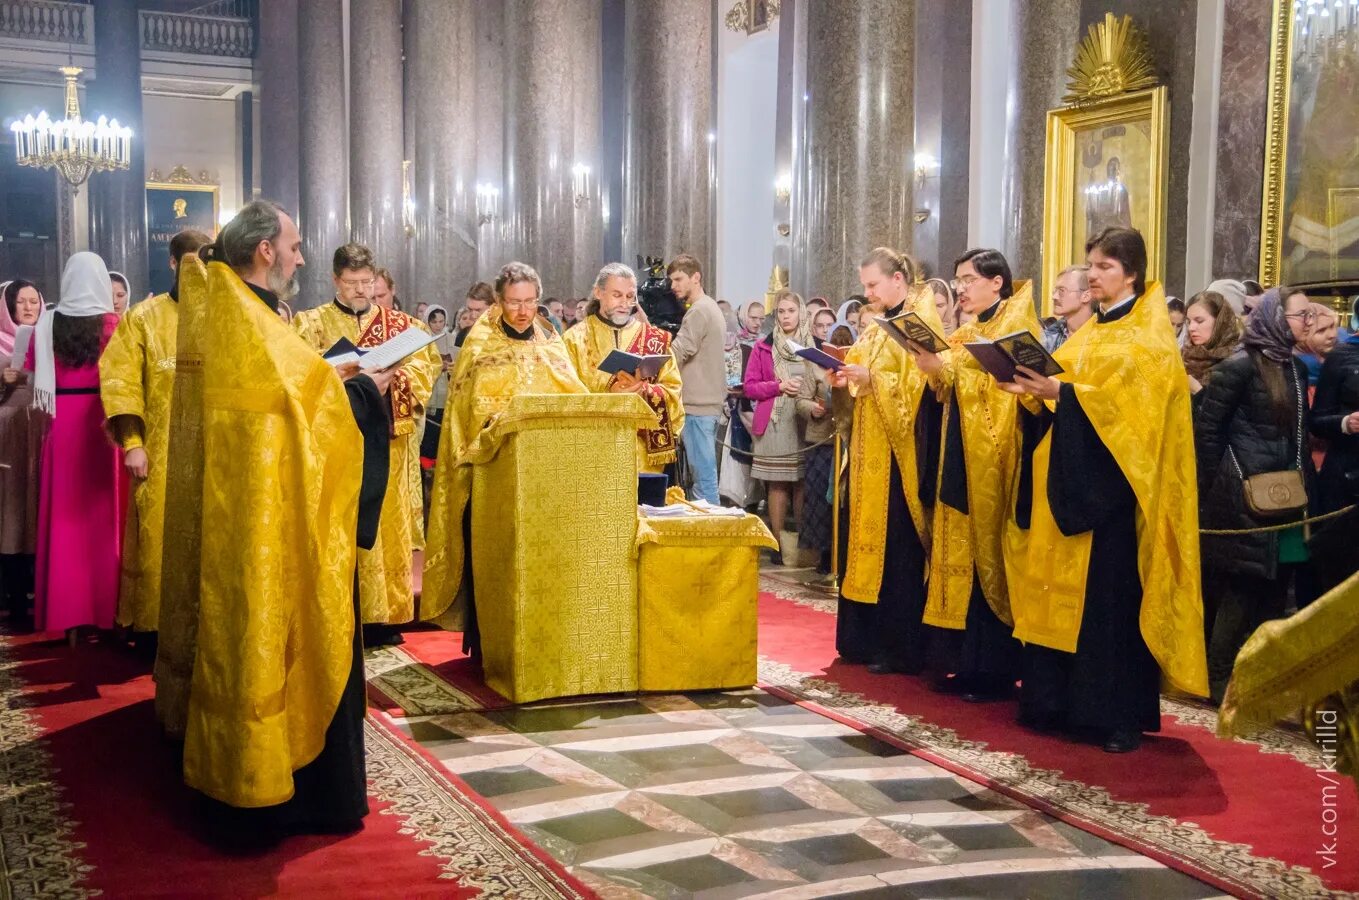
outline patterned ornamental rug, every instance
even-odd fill
[[[262,852],[226,851],[204,838],[194,797],[179,777],[177,748],[162,738],[154,717],[149,663],[127,649],[90,642],[70,649],[65,642],[28,637],[0,639],[0,898],[177,897],[584,897],[593,895],[477,796],[433,766],[392,728],[387,716],[375,711],[365,727],[371,812],[360,831],[351,835],[292,837]]]
[[[1335,773],[1334,763],[1300,733],[1282,728],[1266,729],[1246,739],[1223,740],[1215,736],[1216,711],[1193,701],[1162,698],[1162,729],[1133,754],[1109,755],[1097,746],[1033,732],[1017,725],[1015,701],[975,704],[932,691],[922,678],[897,675],[874,676],[863,667],[840,664],[834,646],[835,599],[782,573],[762,575],[760,606],[760,680],[767,691],[856,727],[1084,829],[1177,868],[1236,895],[1266,898],[1348,896],[1359,889],[1359,801],[1353,780]]]

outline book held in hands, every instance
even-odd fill
[[[372,348],[360,349],[348,339],[342,336],[322,357],[333,366],[338,367],[351,363],[357,363],[364,369],[381,371],[397,365],[414,353],[437,340],[436,336],[415,327],[402,332],[385,342]]]
[[[1048,378],[1065,372],[1063,368],[1029,331],[1019,331],[992,340],[980,339],[962,344],[982,366],[1000,382],[1014,382],[1017,367],[1022,366]]]
[[[611,376],[623,371],[643,380],[655,379],[666,362],[672,358],[669,354],[643,355],[633,354],[616,348],[599,364],[598,370]]]
[[[912,351],[911,342],[929,352],[937,354],[949,349],[945,338],[939,334],[915,311],[906,311],[890,318],[876,317],[874,320],[891,338],[908,351]]]
[[[786,341],[789,348],[798,356],[828,371],[837,371],[844,366],[845,348],[838,347],[824,342],[820,348],[810,347],[805,347],[790,339]]]

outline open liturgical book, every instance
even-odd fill
[[[962,344],[982,366],[1000,382],[1014,382],[1017,366],[1023,366],[1043,376],[1050,377],[1063,373],[1064,369],[1029,331],[1020,331],[990,340],[981,339]]]
[[[661,369],[667,361],[671,359],[670,354],[644,355],[633,354],[616,348],[599,363],[598,371],[612,376],[621,372],[625,372],[643,380],[652,380],[658,377]]]
[[[413,328],[402,332],[382,344],[369,348],[359,349],[349,339],[342,337],[322,355],[331,365],[337,367],[351,363],[357,363],[365,370],[384,370],[395,366],[414,353],[437,340],[436,336],[419,329]]]
[[[907,311],[890,318],[877,317],[873,320],[895,341],[905,349],[912,350],[910,343],[916,344],[929,352],[937,354],[949,349],[945,338],[939,334],[914,311]]]
[[[828,371],[837,371],[845,365],[844,358],[846,349],[825,343],[819,348],[811,348],[805,347],[790,339],[786,341],[789,348],[798,356]]]

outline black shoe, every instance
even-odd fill
[[[784,567],[785,565],[781,552],[770,552],[770,559],[771,565],[779,567]]]
[[[1059,713],[1021,713],[1018,718],[1019,724],[1023,727],[1041,734],[1057,734],[1063,730],[1063,716]]]
[[[1124,730],[1120,730],[1112,733],[1104,743],[1103,750],[1108,753],[1127,753],[1137,750],[1141,744],[1142,737],[1140,732]]]
[[[949,675],[931,679],[929,686],[930,690],[936,693],[948,695],[954,695],[964,693],[966,689],[963,679],[956,675]]]
[[[874,663],[867,667],[869,673],[877,675],[891,674],[912,675],[918,675],[921,670],[919,667],[904,667],[887,663]]]

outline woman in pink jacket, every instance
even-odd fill
[[[789,346],[790,339],[803,346],[811,346],[804,301],[798,294],[786,290],[776,298],[775,311],[776,321],[771,333],[754,344],[744,379],[744,392],[755,403],[753,427],[754,461],[750,476],[766,483],[770,526],[777,539],[781,538],[791,502],[795,522],[800,520],[803,493],[804,463],[800,453],[803,443],[796,402],[800,395],[810,392],[811,386],[804,377],[805,369],[802,361]],[[781,553],[774,553],[774,564],[783,565]]]

